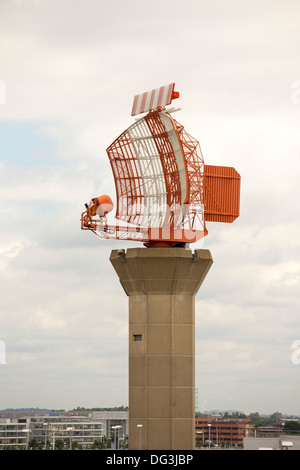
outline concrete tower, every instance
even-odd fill
[[[129,299],[129,448],[147,450],[194,450],[195,432],[194,424],[195,416],[195,296],[212,264],[211,251],[202,249],[193,251],[183,248],[154,247],[156,248],[134,248],[125,250],[112,250],[110,260]]]

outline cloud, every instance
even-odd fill
[[[133,96],[137,93],[174,81],[181,95],[178,104],[184,109],[175,116],[200,143],[206,163],[233,166],[242,174],[241,216],[231,225],[210,223],[203,247],[211,249],[214,263],[197,296],[196,305],[197,377],[200,404],[213,395],[221,407],[264,412],[281,411],[298,412],[299,370],[290,362],[291,342],[298,339],[299,285],[299,108],[292,100],[292,83],[299,78],[298,55],[299,2],[240,2],[153,1],[149,7],[138,1],[105,3],[97,1],[15,1],[0,2],[1,77],[6,86],[6,105],[0,105],[0,156],[0,212],[1,216],[0,255],[1,296],[0,300],[1,338],[7,346],[7,365],[1,365],[2,407],[35,405],[43,407],[102,406],[127,404],[127,299],[109,262],[110,249],[121,246],[117,241],[102,241],[80,229],[80,215],[89,199],[102,193],[116,194],[105,149],[132,121],[130,114]],[[121,247],[133,246],[131,242],[124,242]]]

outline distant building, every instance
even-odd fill
[[[54,448],[56,440],[62,440],[67,444],[76,442],[80,448],[85,449],[89,448],[97,441],[103,442],[107,440],[112,442],[112,447],[120,447],[128,441],[128,411],[100,411],[56,412],[12,411],[10,412],[0,412],[0,449],[8,448],[25,449],[28,445],[29,441],[35,440],[44,446],[46,441],[48,442],[48,448]]]
[[[79,416],[75,413],[71,413],[69,416],[65,416],[58,413],[51,413],[48,415],[31,417],[29,426],[30,432],[30,439],[35,439],[40,442],[50,441],[50,445],[53,449],[55,445],[55,440],[61,439],[65,442],[76,442],[81,448],[86,449],[92,446],[95,441],[101,441],[104,435],[103,430],[103,424],[96,420],[92,419],[87,416]]]
[[[279,436],[279,434],[283,431],[284,427],[284,423],[282,422],[278,422],[280,423],[275,423],[272,425],[260,426],[256,428],[256,431],[257,435],[262,436],[268,436],[270,437],[275,436]]]
[[[48,443],[48,448],[54,449],[55,445],[55,441],[60,440],[64,441],[66,445],[70,444],[74,442],[83,449],[91,447],[95,442],[104,440],[105,436],[105,426],[103,422],[91,416],[74,413],[69,413],[65,412],[59,413],[28,413],[29,417],[25,412],[24,414],[18,413],[8,413],[6,418],[4,413],[1,413],[0,422],[0,449],[10,448],[11,449],[26,449],[30,441],[35,441],[43,444]]]
[[[279,437],[271,437],[251,438],[249,437],[244,439],[244,449],[247,450],[300,450],[300,436],[295,436],[283,435]]]
[[[28,444],[28,424],[29,424],[25,418],[20,422],[17,420],[10,418],[0,418],[0,451],[8,447],[14,449],[26,449]]]
[[[115,431],[115,426],[121,426],[118,429],[118,434],[121,439],[126,439],[128,436],[128,411],[92,411],[92,418],[96,419],[102,423],[103,427],[103,435],[108,439],[114,439]]]
[[[198,446],[205,445],[220,446],[243,447],[243,443],[244,437],[253,435],[254,431],[254,426],[250,423],[250,419],[222,418],[195,418],[195,438]]]

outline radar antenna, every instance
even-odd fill
[[[106,150],[111,165],[116,191],[116,211],[115,218],[121,223],[117,225],[107,223],[107,214],[112,211],[114,206],[111,198],[107,194],[92,199],[81,216],[81,228],[93,232],[102,239],[115,239],[140,241],[146,246],[183,246],[197,241],[207,235],[206,222],[220,222],[231,223],[239,216],[240,194],[240,174],[232,167],[205,165],[199,142],[186,131],[183,125],[176,121],[172,115],[174,109],[166,108],[175,99],[179,98],[179,92],[174,91],[175,83],[171,84],[139,94],[134,97],[131,116],[144,115],[137,118]]]

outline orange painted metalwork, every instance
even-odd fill
[[[179,97],[179,93],[174,91],[174,84],[134,96],[133,115],[141,113],[145,110],[150,111],[143,117],[139,118],[120,135],[106,150],[112,169],[116,192],[116,212],[115,217],[127,225],[113,225],[107,223],[106,216],[113,208],[113,204],[109,196],[93,198],[81,217],[81,229],[91,230],[101,238],[111,238],[141,241],[146,246],[182,246],[196,241],[207,235],[206,222],[232,222],[239,216],[240,176],[234,168],[228,167],[205,165],[199,142],[186,131],[183,125],[177,122],[171,115],[174,110],[160,106],[164,102],[170,104],[172,100]],[[161,104],[155,109],[150,108],[155,102]]]
[[[140,224],[142,215],[141,210],[144,198],[143,187],[143,183],[138,164],[132,144],[131,140],[128,134],[127,129],[107,148],[107,153],[110,161],[114,179],[116,191],[116,199],[117,205],[116,214],[116,218],[120,220],[138,225]]]
[[[156,111],[145,116],[145,120],[149,128],[152,135],[158,151],[164,174],[167,195],[166,200],[169,210],[163,224],[172,228],[176,222],[175,217],[175,207],[181,206],[181,187],[178,167],[174,153],[174,151],[167,132],[161,120],[158,112]]]

